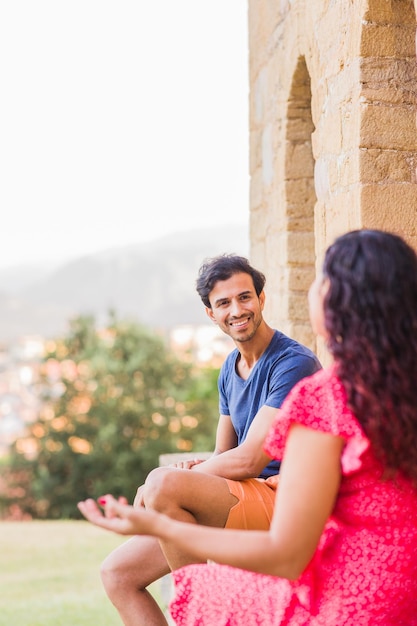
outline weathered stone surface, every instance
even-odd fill
[[[309,279],[321,262],[325,250],[335,237],[348,230],[365,227],[387,228],[401,233],[415,245],[417,241],[417,141],[416,120],[417,66],[415,56],[416,0],[363,0],[352,2],[334,2],[330,0],[249,0],[250,96],[251,246],[252,260],[261,262],[268,281],[267,311],[271,320],[300,340],[307,339],[309,324],[306,302]]]

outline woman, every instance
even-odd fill
[[[265,442],[265,451],[273,458],[283,458],[273,520],[269,531],[240,531],[209,528],[176,522],[155,512],[134,509],[106,495],[105,518],[92,500],[78,504],[81,511],[91,522],[123,534],[150,534],[214,563],[189,565],[173,572],[177,590],[170,611],[179,626],[338,626],[417,626],[417,255],[400,237],[382,231],[362,230],[339,237],[326,253],[322,274],[313,284],[309,293],[310,316],[314,332],[324,338],[334,361],[331,367],[301,381],[289,395]]]

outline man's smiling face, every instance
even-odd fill
[[[264,291],[258,297],[254,287],[252,277],[246,273],[236,273],[226,280],[217,282],[208,297],[212,308],[206,308],[207,315],[219,326],[224,333],[228,335],[236,342],[245,342],[252,339],[263,319],[262,314],[264,303]]]

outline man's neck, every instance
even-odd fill
[[[240,354],[237,364],[238,373],[242,378],[246,379],[249,375],[251,371],[270,343],[274,333],[274,330],[267,325],[263,320],[251,340],[244,342],[234,342]]]

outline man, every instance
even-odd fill
[[[236,349],[227,357],[219,376],[220,413],[214,454],[207,460],[181,463],[174,467],[154,469],[149,475],[144,485],[138,489],[135,505],[155,509],[175,519],[210,526],[249,529],[268,529],[271,520],[280,466],[263,452],[263,443],[272,421],[289,391],[301,379],[312,374],[321,367],[315,355],[308,349],[268,326],[263,318],[265,277],[244,258],[236,255],[222,255],[206,261],[200,269],[197,281],[197,290],[205,306],[208,317],[233,339]],[[189,555],[177,552],[171,545],[161,544],[152,537],[137,536],[130,539],[109,555],[102,565],[102,578],[106,591],[126,626],[167,626],[167,621],[146,587],[170,571],[194,561]]]

